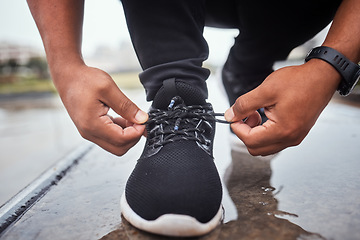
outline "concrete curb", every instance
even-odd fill
[[[78,164],[81,159],[89,152],[94,145],[92,144],[84,144],[73,151],[65,157],[52,167],[46,171],[39,177],[22,190],[0,208],[0,238],[8,228],[17,221],[37,202],[49,191],[51,187],[57,184],[74,166]]]

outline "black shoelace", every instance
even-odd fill
[[[204,127],[199,126],[205,123],[209,128],[213,128],[209,121],[213,121],[221,123],[229,124],[231,123],[215,117],[223,117],[224,113],[214,113],[210,104],[186,106],[180,97],[174,97],[171,101],[168,107],[168,110],[152,109],[149,113],[149,120],[144,124],[153,126],[148,133],[149,145],[155,148],[179,140],[194,140],[200,143],[208,146],[212,143],[204,136],[205,131]]]

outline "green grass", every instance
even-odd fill
[[[56,92],[56,90],[51,80],[50,79],[38,80],[40,79],[30,78],[20,77],[16,77],[14,81],[15,82],[7,83],[0,83],[0,94],[18,94],[32,92]]]
[[[138,75],[138,73],[134,72],[123,72],[125,73],[121,73],[111,74],[111,76],[120,89],[127,89],[142,88]]]
[[[56,92],[56,88],[54,86],[53,82],[49,79],[42,79],[42,80],[30,77],[25,77],[13,76],[13,81],[4,83],[0,81],[0,94],[17,94],[33,92]],[[138,73],[132,72],[125,72],[127,73],[122,73],[110,74],[120,89],[130,89],[141,88],[142,86],[138,77]]]

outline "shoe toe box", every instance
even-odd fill
[[[170,144],[165,145],[159,154],[148,158],[139,159],[137,164],[126,185],[125,194],[128,204],[138,215],[147,220],[154,220],[165,214],[177,214],[190,216],[196,218],[199,222],[204,223],[209,222],[217,213],[221,205],[222,193],[221,183],[213,158],[197,147],[196,142],[186,141],[176,143],[176,149]]]

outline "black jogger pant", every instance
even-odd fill
[[[203,35],[204,26],[239,29],[239,34],[236,38],[224,67],[233,73],[241,84],[259,85],[271,71],[275,61],[286,59],[291,50],[310,39],[314,36],[331,22],[341,1],[337,0],[306,0],[300,1],[280,0],[134,0],[122,0],[124,10],[130,36],[135,50],[143,71],[140,75],[140,79],[146,91],[148,101],[152,100],[164,80],[174,77],[186,81],[208,94],[205,81],[210,73],[208,69],[202,67],[202,63],[207,59],[209,50]]]

